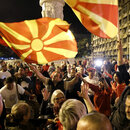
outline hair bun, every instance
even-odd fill
[[[14,118],[13,113],[12,115],[11,113],[7,115],[6,118],[6,122],[9,123],[13,123],[14,122]]]

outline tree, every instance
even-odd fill
[[[82,39],[78,41],[78,46],[77,44],[78,48],[78,53],[76,57],[82,57],[88,55],[86,56],[90,56],[91,52],[91,48],[87,38],[83,38],[85,39]]]

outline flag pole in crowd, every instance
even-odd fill
[[[118,29],[117,38],[117,42],[118,40],[121,45],[120,36],[120,30],[119,17],[119,10],[118,13]],[[119,1],[118,3],[118,9],[119,7]]]

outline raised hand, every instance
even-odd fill
[[[50,95],[50,91],[49,93],[48,91],[45,87],[43,90],[42,88],[42,92],[41,90],[43,97],[44,101],[47,101]]]
[[[88,98],[88,93],[89,85],[87,84],[83,84],[81,87],[81,92],[77,91],[77,92],[80,98],[81,97],[85,99],[88,99],[89,97]]]
[[[77,91],[78,95],[84,99],[86,106],[88,110],[88,113],[92,111],[95,111],[95,108],[89,98],[88,93],[89,85],[87,84],[83,84],[81,87],[81,92]]]
[[[81,74],[82,73],[78,72],[75,74],[75,77],[80,78]]]
[[[28,66],[29,66],[31,70],[35,72],[36,71],[36,67],[34,65],[28,64]]]

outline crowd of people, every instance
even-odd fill
[[[86,59],[76,61],[72,64],[67,61],[62,61],[57,67],[53,61],[51,64],[41,65],[28,64],[21,61],[17,61],[10,64],[10,63],[4,61],[0,61],[0,129],[3,130],[69,130],[124,130],[130,130],[130,100],[129,67],[129,62],[123,59],[123,53],[121,43],[118,43],[118,55],[117,60],[111,60],[105,59],[103,64],[100,68],[95,67],[92,61]]]

